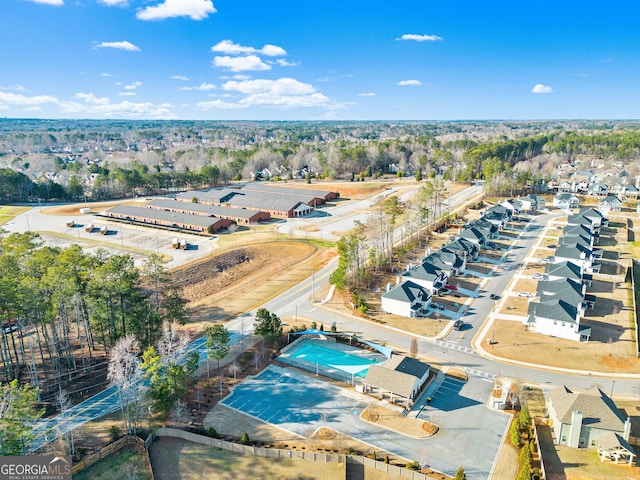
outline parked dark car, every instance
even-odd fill
[[[499,296],[495,294],[491,293],[493,294],[490,294],[490,299],[493,300],[498,300],[499,298]]]
[[[462,329],[464,325],[464,322],[461,320],[456,320],[453,326],[454,330],[456,330],[458,331]]]

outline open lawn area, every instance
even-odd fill
[[[217,448],[196,444],[179,439],[163,437],[154,441],[150,448],[150,455],[156,480],[173,480],[179,478],[183,480],[210,478],[214,478],[218,480],[289,479],[332,479],[345,478],[345,464],[310,462],[304,460],[267,458],[242,455]]]
[[[6,206],[0,206],[0,225],[4,225],[10,221],[15,217],[20,214],[30,210],[30,207]]]
[[[118,480],[130,478],[134,478],[138,480],[144,480],[152,478],[146,461],[141,453],[131,446],[126,446],[116,452],[100,460],[96,463],[73,475],[74,480]]]

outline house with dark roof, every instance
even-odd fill
[[[545,274],[547,279],[552,280],[557,280],[565,278],[573,279],[582,283],[588,287],[592,285],[592,275],[585,273],[581,266],[576,263],[569,261],[562,261],[557,263],[550,263],[546,265]]]
[[[591,207],[581,207],[579,210],[578,215],[588,219],[597,227],[599,228],[604,226],[605,228],[608,224],[608,220],[598,209]]]
[[[480,246],[476,243],[464,238],[457,238],[457,239],[442,247],[441,251],[450,252],[466,257],[466,262],[475,261],[477,260],[480,250]],[[458,274],[458,275],[462,273],[461,269]]]
[[[481,230],[474,227],[463,230],[458,237],[458,239],[465,239],[476,244],[483,249],[487,248],[487,244],[489,240],[489,232],[485,230]]]
[[[482,231],[488,231],[488,238],[492,239],[497,237],[499,233],[499,225],[495,222],[491,222],[482,218],[479,218],[468,223],[463,226],[463,230],[470,228],[476,228]]]
[[[508,199],[508,200],[501,202],[499,205],[504,207],[512,211],[512,217],[514,216],[513,215],[521,213],[522,209],[522,203],[520,200],[512,199]]]
[[[603,216],[609,216],[613,212],[620,212],[622,207],[622,201],[617,195],[609,194],[602,198],[599,202],[598,210],[602,213]]]
[[[583,270],[589,273],[596,273],[600,271],[601,266],[599,263],[595,263],[595,259],[592,250],[587,247],[580,244],[574,244],[570,245],[561,245],[556,249],[555,256],[555,261],[570,261],[580,265]]]
[[[564,210],[573,209],[579,207],[579,201],[578,197],[570,193],[558,193],[553,199],[552,203],[554,207]]]
[[[534,194],[532,194],[519,198],[519,199],[522,204],[522,211],[543,210],[546,206],[546,202],[544,198]]]
[[[427,289],[433,294],[437,293],[439,290],[445,286],[449,278],[447,272],[434,265],[428,261],[424,261],[416,266],[408,265],[407,269],[402,275],[402,282],[409,280]]]
[[[537,333],[571,340],[582,341],[588,341],[591,335],[591,328],[584,326],[580,324],[580,312],[577,306],[561,298],[555,297],[551,299],[534,302],[529,302],[528,315],[524,321],[524,323],[528,330]]]
[[[564,386],[552,390],[547,399],[547,407],[553,428],[557,444],[575,448],[597,449],[600,441],[614,434],[619,435],[624,441],[628,441],[631,430],[631,423],[630,418],[625,418],[609,396],[597,387],[583,392],[575,392]]]
[[[588,240],[592,247],[599,242],[599,234],[593,233],[591,232],[590,228],[584,225],[568,225],[562,229],[562,238],[568,238],[572,237],[581,236]]]
[[[422,316],[427,311],[432,299],[432,294],[430,290],[412,281],[404,281],[392,286],[388,285],[386,291],[381,297],[381,308],[384,312],[409,318]]]
[[[390,403],[400,403],[409,409],[429,377],[430,365],[413,358],[397,355],[393,355],[388,361],[381,365],[371,364],[363,381],[365,392],[379,396],[381,400],[387,397]]]
[[[582,316],[587,308],[594,308],[595,302],[595,296],[586,294],[586,286],[576,279],[564,278],[562,279],[539,281],[537,285],[537,295],[541,301],[551,300],[555,298],[561,298],[566,301],[577,306]]]
[[[449,278],[454,274],[460,274],[455,272],[461,271],[466,267],[466,263],[462,262],[459,256],[453,253],[439,250],[423,258],[422,262],[426,262],[445,272]]]

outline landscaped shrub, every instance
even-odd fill
[[[248,435],[246,432],[242,434],[240,441],[240,443],[244,445],[248,445],[250,442],[250,440]]]
[[[209,427],[207,433],[209,437],[215,437],[217,433],[214,427]]]
[[[116,441],[118,439],[122,436],[122,432],[120,428],[116,425],[112,425],[109,430],[112,441]]]

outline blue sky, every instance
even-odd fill
[[[5,117],[255,120],[416,120],[592,118],[615,119],[640,119],[640,28],[636,25],[640,8],[635,1],[462,1],[401,0],[394,2],[366,1],[238,0],[0,0],[0,115]]]

